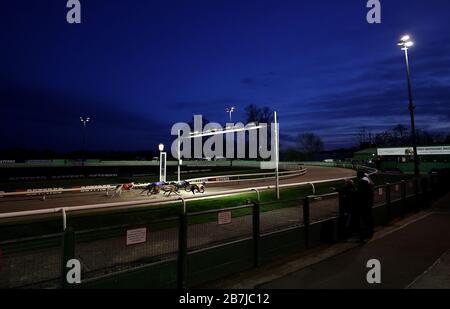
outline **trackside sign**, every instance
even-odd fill
[[[126,246],[139,244],[141,243],[145,243],[147,240],[147,229],[145,228],[138,228],[140,229],[135,229],[127,230],[126,241]]]
[[[413,155],[413,147],[403,147],[401,148],[383,148],[377,149],[377,154],[380,156],[408,156]],[[428,147],[418,147],[417,149],[418,155],[450,155],[450,146],[432,146]]]
[[[226,212],[222,212],[218,213],[218,223],[219,225],[223,225],[230,224],[232,221],[232,216],[231,211],[224,211]]]

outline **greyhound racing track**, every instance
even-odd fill
[[[106,196],[105,192],[67,193],[48,195],[44,201],[37,196],[7,197],[0,198],[0,213],[17,212],[22,211],[69,207],[99,204],[115,202],[150,201],[164,201],[177,200],[178,196],[165,197],[161,194],[157,196],[152,196],[140,195],[141,189],[136,189],[132,191],[124,191],[121,196]],[[286,179],[280,179],[280,185],[324,180],[356,176],[353,170],[341,168],[317,167],[307,167],[308,171],[305,175]],[[196,196],[206,196],[232,190],[267,186],[274,185],[274,179],[261,180],[248,182],[207,185],[205,194],[196,194]],[[191,192],[182,192],[182,196],[192,196]]]

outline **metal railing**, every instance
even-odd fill
[[[52,195],[66,193],[79,193],[86,192],[107,191],[112,190],[119,184],[108,184],[106,185],[97,185],[83,186],[72,188],[55,188],[33,189],[28,189],[18,192],[6,192],[0,191],[0,198],[4,197],[23,196],[38,196],[45,200],[46,195]],[[366,166],[343,163],[325,163],[317,162],[295,163],[284,162],[286,163],[280,163],[280,168],[289,170],[284,172],[279,172],[280,178],[284,178],[295,177],[303,175],[307,172],[307,169],[303,167],[303,164],[314,166],[331,167],[337,167],[366,170],[371,174],[376,173],[378,170]],[[256,177],[247,179],[247,177],[262,176],[262,178],[271,179],[275,178],[275,172],[271,172],[269,173],[261,173],[237,175],[230,175],[214,176],[198,178],[187,180],[196,183],[204,182],[211,183],[219,183],[253,181],[260,180],[260,177]],[[252,166],[260,164],[260,162],[246,161],[239,162],[240,166]],[[135,186],[137,188],[142,188],[147,186],[151,183],[140,183]]]
[[[254,192],[254,199],[238,206],[197,212],[187,212],[191,198],[178,201],[179,216],[156,220],[139,219],[133,223],[102,228],[73,230],[70,226],[66,229],[67,221],[65,211],[81,211],[68,208],[52,210],[51,213],[62,212],[64,232],[50,235],[4,241],[0,242],[0,288],[35,287],[66,287],[64,266],[70,258],[78,258],[82,263],[83,282],[91,282],[107,276],[136,270],[144,266],[154,265],[161,262],[176,261],[178,287],[186,286],[188,256],[197,252],[244,241],[252,243],[253,261],[254,267],[261,264],[261,240],[270,235],[274,235],[294,229],[300,229],[304,232],[302,241],[306,248],[310,247],[312,228],[315,224],[320,224],[343,216],[341,199],[338,193],[318,195],[267,202],[260,202],[260,189],[247,189],[243,192]],[[401,214],[427,206],[432,197],[441,195],[448,191],[448,184],[450,173],[443,174],[374,187],[373,197],[374,209],[381,207],[383,214],[386,210],[389,221],[396,216],[392,205],[401,205]],[[127,243],[130,239],[129,232],[145,228],[145,242],[132,244]],[[400,199],[392,196],[392,191],[399,185]],[[409,183],[413,184],[413,192],[408,196],[407,190]]]
[[[134,209],[148,207],[154,205],[166,205],[176,203],[176,199],[168,199],[170,200],[163,201],[159,200],[155,201],[142,200],[142,201],[115,202],[78,206],[64,207],[35,210],[4,213],[0,213],[0,219],[23,218],[28,217],[48,215],[53,215],[59,213],[75,213],[95,210],[96,211],[107,211],[112,209],[117,210],[126,210],[132,208]],[[201,196],[191,196],[183,198],[186,200],[194,200],[213,199],[219,197],[229,196],[238,194],[254,192],[255,190],[260,191],[266,191],[275,189],[274,185],[231,190],[223,192]],[[312,186],[329,182],[334,182],[346,180],[348,177],[340,178],[316,181],[308,182],[303,182],[280,185],[280,188],[288,188],[297,187],[305,185],[312,185]]]
[[[258,266],[261,262],[260,242],[268,235],[272,235],[296,228],[300,228],[304,231],[303,242],[306,248],[310,247],[312,226],[321,222],[338,219],[343,215],[341,199],[338,193],[311,196],[267,202],[261,202],[258,188],[254,192],[255,199],[238,206],[197,212],[187,212],[188,200],[181,200],[178,217],[173,217],[151,221],[143,219],[130,224],[72,231],[70,226],[61,233],[37,237],[0,242],[0,288],[23,287],[66,287],[64,280],[66,273],[64,266],[70,258],[79,259],[82,263],[83,281],[90,281],[107,276],[134,270],[144,266],[152,265],[166,261],[176,261],[178,287],[186,287],[187,259],[189,255],[200,251],[244,241],[252,241],[254,266]],[[416,201],[412,209],[406,202],[410,199],[406,194],[407,181],[374,187],[374,208],[384,206],[394,218],[390,210],[391,204],[396,203],[390,194],[395,185],[399,185],[403,213],[416,209],[417,205],[423,207],[432,194],[448,192],[447,185],[450,175],[443,177],[426,177],[415,180],[415,192],[413,196]],[[136,230],[140,230],[140,237],[131,237]]]
[[[275,172],[269,172],[267,173],[258,173],[235,175],[211,176],[191,179],[187,179],[188,182],[193,183],[201,183],[205,182],[207,184],[237,183],[242,182],[249,182],[262,180],[275,179]],[[281,179],[306,175],[307,169],[303,168],[303,169],[280,172],[279,173],[280,180]]]
[[[45,200],[45,196],[67,193],[77,193],[107,191],[115,189],[118,184],[108,184],[104,185],[93,185],[65,188],[60,187],[50,188],[27,189],[16,192],[8,192],[0,191],[0,198],[4,197],[27,196],[38,196]],[[216,184],[235,182],[248,182],[260,180],[275,179],[275,172],[269,172],[267,173],[256,173],[248,174],[230,175],[212,176],[189,179],[186,180],[192,183],[218,183]],[[280,172],[280,178],[287,178],[300,176],[306,174],[307,169],[303,168]],[[137,183],[134,187],[139,189],[147,186],[151,183]]]

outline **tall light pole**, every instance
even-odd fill
[[[412,87],[411,82],[409,60],[408,53],[408,49],[414,45],[414,43],[409,35],[404,35],[398,44],[404,52],[405,56],[405,60],[407,77],[408,89],[409,103],[409,107],[411,122],[411,136],[413,148],[414,162],[414,172],[415,176],[420,176],[419,163],[417,149],[416,131],[415,127],[414,112],[415,106],[413,102],[412,93]]]
[[[235,110],[235,107],[228,107],[227,106],[226,111],[229,115],[229,120],[231,124],[232,122],[232,114]]]
[[[228,107],[227,106],[226,111],[229,115],[229,121],[231,125],[232,123],[232,114],[235,110],[235,107]],[[232,166],[233,162],[232,158],[231,160],[230,158],[230,166]]]
[[[86,127],[87,123],[89,123],[91,119],[90,117],[81,116],[80,119],[81,122],[83,127],[82,138],[82,166],[84,166],[84,162],[85,158],[84,159],[85,153],[86,135]]]

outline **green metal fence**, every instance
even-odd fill
[[[179,222],[178,218],[169,218],[162,220],[144,222],[137,224],[90,230],[76,231],[74,244],[75,258],[82,262],[82,277],[87,279],[127,270],[153,263],[172,259],[176,258],[178,253],[178,226]],[[141,238],[134,241],[138,243],[133,244],[133,238]]]
[[[155,221],[143,220],[132,224],[87,230],[72,230],[68,228],[62,233],[0,242],[0,288],[102,288],[106,287],[129,288],[176,288],[191,287],[260,265],[291,253],[307,249],[323,243],[332,243],[342,239],[345,219],[341,197],[337,193],[326,195],[261,203],[257,199],[244,204],[228,208],[190,213],[180,206],[178,216]],[[385,224],[397,217],[430,206],[430,201],[448,192],[449,171],[437,175],[375,187],[373,193],[373,212],[376,225]],[[81,262],[82,284],[72,285],[66,283],[67,261],[74,258]]]
[[[37,288],[60,287],[62,252],[62,234],[54,234],[0,242],[0,288],[39,287]]]

